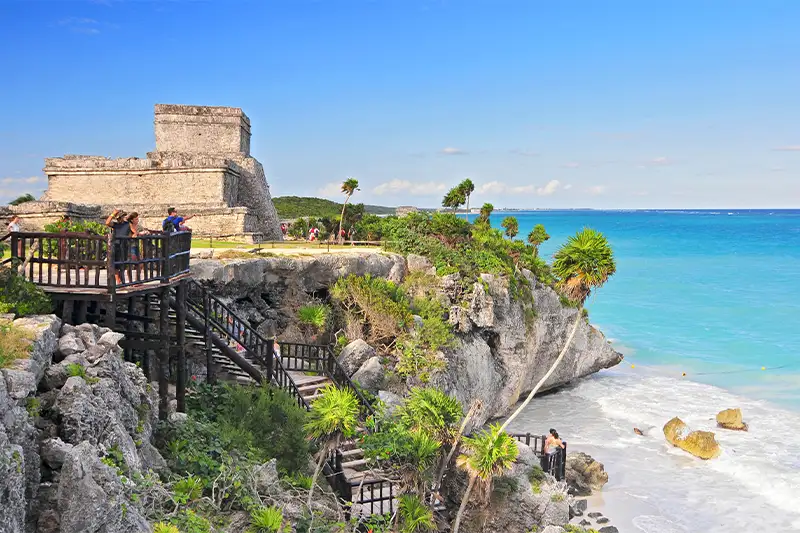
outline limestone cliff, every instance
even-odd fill
[[[530,283],[533,307],[510,294],[507,281],[487,274],[464,295],[462,283],[452,277],[439,278],[441,298],[450,308],[450,320],[457,332],[457,345],[443,354],[447,361],[446,370],[434,377],[433,383],[456,397],[466,406],[478,397],[484,406],[475,420],[479,425],[491,418],[503,416],[546,372],[559,353],[580,310],[562,305],[556,291],[538,281],[528,272],[524,272]],[[192,270],[196,278],[212,285],[215,291],[230,298],[231,304],[251,321],[259,324],[262,332],[285,340],[306,341],[294,322],[297,308],[311,297],[325,297],[329,288],[337,279],[351,274],[380,276],[399,282],[412,270],[430,271],[431,267],[423,257],[411,256],[407,259],[397,254],[352,253],[296,257],[274,257],[228,261],[204,260],[193,262]],[[582,319],[570,349],[558,369],[545,384],[544,391],[620,363],[622,356],[612,348],[601,332]]]

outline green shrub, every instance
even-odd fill
[[[514,477],[501,476],[493,481],[493,491],[501,496],[505,497],[518,490],[518,482]]]
[[[327,324],[330,312],[330,309],[325,304],[309,304],[301,307],[298,312],[298,317],[300,322],[313,327],[320,331],[324,329]]]
[[[398,410],[398,415],[404,426],[410,429],[424,431],[438,438],[442,442],[448,441],[453,437],[460,422],[464,415],[462,407],[459,401],[436,388],[413,388],[404,403]]]
[[[36,201],[35,197],[29,193],[26,193],[9,202],[9,205],[14,206],[20,205],[20,204],[29,202]]]
[[[43,290],[17,273],[14,268],[0,270],[0,313],[12,313],[19,317],[40,314],[48,314],[52,312],[53,307],[50,299]]]
[[[86,380],[86,370],[81,364],[77,363],[70,363],[66,365],[67,376],[72,377],[80,377]]]
[[[35,397],[31,397],[26,399],[26,410],[29,416],[33,418],[40,416],[41,403],[39,399]]]
[[[310,476],[298,473],[288,476],[284,477],[283,480],[291,486],[297,488],[307,490],[311,489],[313,482],[313,478]]]
[[[402,288],[390,281],[368,275],[362,276],[351,275],[346,278],[340,278],[332,288],[330,293],[335,302],[340,306],[351,316],[364,322],[368,342],[389,345],[413,322],[409,302]]]
[[[204,487],[204,481],[198,477],[192,476],[188,476],[188,477],[180,479],[174,483],[172,487],[173,493],[173,497],[177,503],[183,505],[198,500],[202,495]]]
[[[436,531],[436,524],[431,510],[418,496],[409,494],[402,494],[398,500],[398,510],[400,529],[400,533],[418,533]]]
[[[199,515],[191,509],[183,509],[176,515],[170,519],[171,524],[177,526],[179,533],[212,533],[211,525],[205,517]]]
[[[154,524],[153,533],[181,533],[179,529],[176,526],[162,522]]]
[[[11,322],[5,321],[0,321],[0,368],[8,368],[15,360],[29,357],[32,344],[33,335],[26,330],[14,326]]]
[[[281,533],[284,524],[283,513],[281,509],[273,506],[261,507],[253,510],[250,514],[250,522],[253,533]],[[288,526],[287,531],[292,530]]]

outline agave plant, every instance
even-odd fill
[[[399,529],[400,533],[418,533],[436,531],[436,526],[432,511],[416,495],[404,494],[398,498],[398,513]]]
[[[153,525],[153,533],[180,533],[179,529],[176,526],[162,522],[160,522]]]
[[[272,506],[267,507],[260,507],[252,510],[250,514],[250,524],[252,533],[279,533],[283,532],[284,520],[282,509]]]
[[[315,484],[329,451],[337,447],[342,437],[348,438],[354,434],[358,423],[359,407],[359,402],[354,392],[348,388],[339,388],[329,385],[322,390],[319,398],[313,403],[305,425],[305,429],[310,438],[322,441],[322,445],[317,466],[312,479],[312,483],[308,498],[308,506],[311,506],[313,492]]]
[[[460,402],[438,389],[432,387],[420,388],[412,388],[409,396],[399,411],[400,419],[408,428],[427,432],[436,438],[440,443],[445,444],[451,440],[454,432],[463,416],[463,412]]]
[[[483,430],[473,437],[465,437],[462,442],[467,453],[459,457],[457,461],[458,466],[466,471],[469,477],[469,482],[453,525],[453,533],[458,533],[462,516],[476,482],[480,481],[484,488],[484,494],[490,494],[493,479],[511,468],[519,453],[516,440],[503,430],[499,424],[493,424],[487,430]]]
[[[603,285],[616,270],[616,266],[611,247],[606,238],[603,234],[590,228],[585,228],[569,238],[555,254],[552,267],[555,274],[560,279],[558,286],[562,293],[569,298],[583,304],[590,294],[592,290]]]

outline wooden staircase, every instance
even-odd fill
[[[299,406],[312,410],[314,401],[321,396],[321,390],[330,385],[351,388],[359,399],[364,417],[374,414],[371,405],[351,381],[328,346],[307,345],[296,343],[280,343],[280,354],[274,354],[274,341],[265,339],[221,301],[190,279],[187,299],[188,311],[185,332],[186,345],[202,348],[213,365],[213,375],[208,378],[244,385],[259,385],[265,381],[285,390],[298,401]],[[338,489],[332,484],[341,499],[353,502],[352,514],[357,517],[394,511],[397,507],[395,484],[382,476],[375,475],[356,440],[350,440],[342,443],[336,453],[338,460],[329,460],[326,476],[329,481],[345,478]],[[177,315],[173,307],[169,316],[172,324],[177,324]]]

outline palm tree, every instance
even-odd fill
[[[502,227],[505,228],[505,233],[512,241],[518,233],[519,229],[517,218],[509,216],[504,218],[501,224]]]
[[[469,202],[471,194],[475,191],[475,187],[472,181],[468,178],[461,182],[458,187],[464,195],[466,199],[466,214],[465,216],[468,221],[469,211]]]
[[[593,288],[602,286],[616,270],[615,262],[612,249],[605,236],[597,231],[589,228],[585,228],[569,238],[566,243],[556,252],[552,266],[554,274],[559,278],[558,287],[567,297],[583,305]]]
[[[349,438],[354,434],[358,424],[359,402],[353,391],[348,388],[339,388],[329,385],[322,390],[321,395],[313,404],[305,424],[305,429],[310,438],[321,440],[322,445],[319,454],[319,459],[312,479],[312,483],[308,497],[308,506],[311,506],[314,487],[317,479],[330,450],[337,448],[342,437]]]
[[[562,350],[547,372],[539,381],[521,405],[506,420],[501,427],[503,431],[521,413],[558,366],[568,350],[582,318],[582,307],[591,290],[601,287],[615,272],[616,268],[611,247],[603,234],[589,228],[585,228],[572,237],[556,252],[553,267],[555,272],[561,279],[558,285],[567,291],[568,296],[578,300],[581,308],[577,310],[575,322]]]
[[[449,191],[445,196],[442,202],[442,206],[448,208],[453,208],[453,214],[455,214],[458,208],[465,203],[466,199],[465,193],[460,188],[460,186],[456,186]]]
[[[476,220],[476,224],[489,224],[489,219],[492,213],[494,208],[491,203],[484,203],[480,210],[480,214]]]
[[[534,250],[534,256],[538,256],[538,252],[539,246],[550,238],[550,235],[546,232],[545,227],[541,224],[537,224],[531,231],[528,235],[527,238],[528,243],[533,246]]]
[[[491,424],[488,430],[483,430],[474,437],[465,437],[462,442],[468,453],[459,457],[457,462],[458,466],[465,470],[469,477],[469,481],[453,525],[452,533],[458,533],[462,516],[469,501],[472,490],[478,480],[484,485],[485,495],[489,496],[494,477],[501,475],[511,468],[519,453],[516,440],[504,431],[500,424]]]
[[[341,184],[341,191],[347,195],[342,209],[339,226],[339,231],[337,236],[337,240],[342,241],[342,231],[346,207],[349,200],[353,193],[357,190],[359,190],[359,183],[357,179],[349,177]]]
[[[457,425],[463,417],[463,412],[460,402],[456,399],[433,387],[417,387],[412,389],[409,396],[404,404],[398,411],[401,420],[405,426],[412,430],[419,430],[429,433],[441,443],[445,444],[452,440]]]

